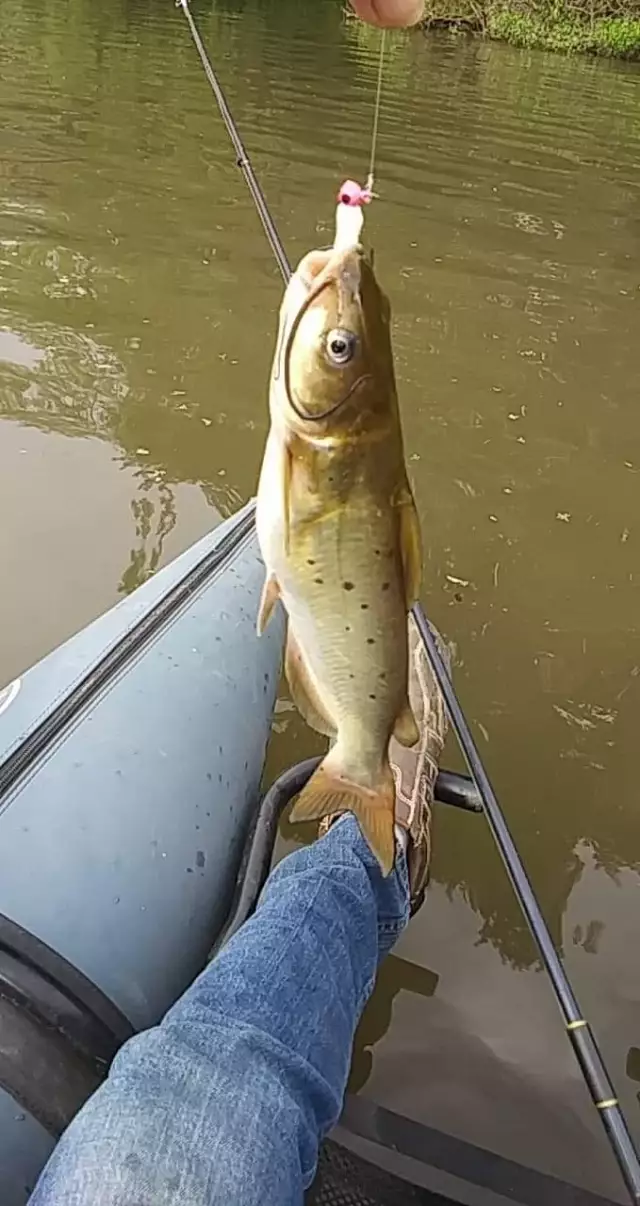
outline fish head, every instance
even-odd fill
[[[319,433],[353,429],[375,421],[375,415],[385,415],[396,393],[390,332],[390,305],[375,276],[371,258],[360,244],[345,248],[313,251],[304,256],[287,286],[280,313],[280,327],[272,380],[272,404],[292,429]]]

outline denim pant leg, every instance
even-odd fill
[[[377,967],[409,919],[406,858],[399,852],[394,872],[384,880],[353,816],[340,818],[321,840],[286,857],[269,877],[255,914],[217,956],[158,1025],[128,1041],[116,1057],[107,1080],[82,1109],[58,1144],[29,1201],[35,1206],[299,1206],[314,1174],[320,1141],[340,1116],[356,1025],[374,983]]]

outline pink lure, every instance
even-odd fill
[[[371,191],[352,180],[347,180],[341,186],[337,198],[340,203],[350,206],[361,206],[371,201],[372,197]]]

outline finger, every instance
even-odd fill
[[[399,28],[406,27],[416,24],[423,19],[425,10],[425,0],[350,0],[351,5],[358,17],[369,24],[385,28]]]

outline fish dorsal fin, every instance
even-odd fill
[[[293,701],[307,723],[316,731],[330,738],[335,738],[337,729],[323,701],[300,648],[289,624],[285,657],[285,673]]]

